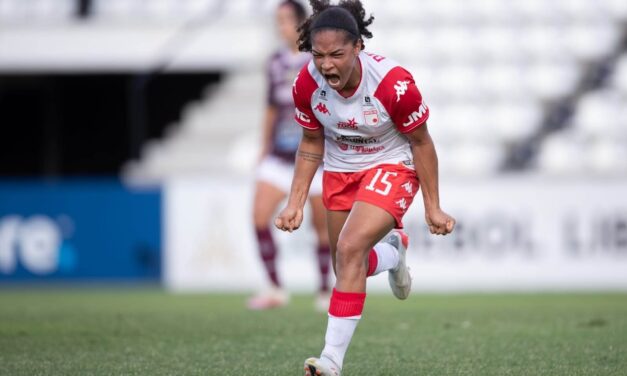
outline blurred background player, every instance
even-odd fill
[[[262,140],[262,148],[257,174],[256,190],[254,200],[254,221],[259,253],[270,283],[270,288],[250,298],[247,305],[250,309],[261,310],[284,306],[289,302],[289,295],[282,286],[276,267],[277,248],[270,229],[271,220],[279,205],[289,191],[294,170],[295,156],[301,138],[301,129],[294,121],[294,104],[292,96],[292,87],[295,77],[303,66],[309,62],[311,54],[298,51],[298,27],[306,18],[307,14],[303,5],[293,0],[284,0],[277,7],[276,18],[278,30],[284,44],[271,58],[268,65],[268,102],[263,125]],[[319,169],[313,181],[309,200],[312,210],[312,221],[318,240],[317,255],[320,284],[315,303],[316,308],[321,311],[327,311],[329,299],[328,278],[330,263],[330,252],[325,218],[326,214],[322,201],[322,174]]]
[[[402,220],[421,184],[426,222],[432,234],[445,235],[453,231],[455,220],[440,208],[437,155],[426,124],[430,113],[410,73],[388,58],[363,52],[363,38],[372,38],[368,28],[375,17],[368,18],[360,0],[341,0],[338,7],[323,0],[310,0],[314,13],[302,26],[298,49],[312,52],[313,60],[301,70],[293,88],[297,122],[303,127],[303,135],[298,149],[295,172],[288,202],[275,221],[276,227],[290,232],[298,228],[302,221],[302,210],[311,183],[324,156],[323,198],[328,214],[329,235],[337,281],[331,297],[325,343],[320,358],[310,358],[305,361],[305,376],[340,376],[344,358],[366,302],[366,278],[388,270],[389,285],[397,299],[407,299],[411,288],[411,277],[405,261],[408,238],[402,231]]]

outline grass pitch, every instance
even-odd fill
[[[293,375],[302,375],[302,363],[306,357],[318,355],[323,344],[326,316],[313,312],[312,297],[296,296],[289,307],[271,312],[249,312],[244,309],[245,296],[221,295],[171,295],[155,290],[26,290],[0,289],[0,375]],[[345,360],[344,375],[627,375],[627,294],[548,294],[536,295],[509,295],[413,295],[405,302],[398,301],[389,296],[370,295],[367,299],[364,314]]]

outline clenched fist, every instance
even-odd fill
[[[303,209],[299,208],[285,207],[279,214],[275,220],[275,226],[279,229],[285,231],[291,232],[299,228],[303,220]]]

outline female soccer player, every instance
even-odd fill
[[[277,274],[276,263],[277,250],[269,228],[274,213],[289,191],[292,176],[294,171],[295,155],[300,139],[301,131],[293,123],[294,104],[291,93],[292,82],[300,69],[311,59],[311,54],[298,51],[298,27],[307,17],[306,10],[303,5],[293,0],[285,0],[280,3],[277,9],[277,25],[285,46],[276,52],[269,61],[268,78],[268,101],[263,131],[262,151],[258,168],[253,214],[260,255],[271,284],[271,288],[252,297],[248,302],[249,309],[263,310],[282,306],[288,303],[289,297],[283,288]],[[317,310],[327,311],[329,302],[328,276],[330,267],[330,254],[326,224],[325,211],[321,197],[322,175],[321,171],[316,173],[311,191],[312,221],[316,231],[318,240],[317,254],[320,277],[320,288],[315,303]]]
[[[408,241],[401,229],[403,216],[421,185],[427,223],[432,234],[444,235],[452,232],[456,221],[440,208],[436,151],[426,125],[429,111],[410,73],[386,57],[362,52],[364,45],[363,38],[373,37],[368,28],[374,17],[367,18],[360,0],[343,0],[336,6],[330,5],[328,0],[310,0],[314,12],[300,28],[299,47],[301,51],[311,51],[314,59],[301,70],[293,85],[293,95],[296,106],[296,120],[303,128],[288,204],[274,221],[279,229],[290,232],[301,226],[303,209],[311,182],[324,155],[323,202],[328,210],[327,218],[333,263],[337,281],[332,293],[324,348],[320,357],[305,360],[305,375],[340,376],[345,354],[363,310],[367,277],[387,270],[392,291],[397,298],[404,299],[409,295],[412,281],[404,259]]]

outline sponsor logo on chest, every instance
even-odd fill
[[[337,123],[338,130],[339,129],[354,129],[354,130],[358,129],[358,127],[357,122],[354,117],[345,122],[341,121]]]

